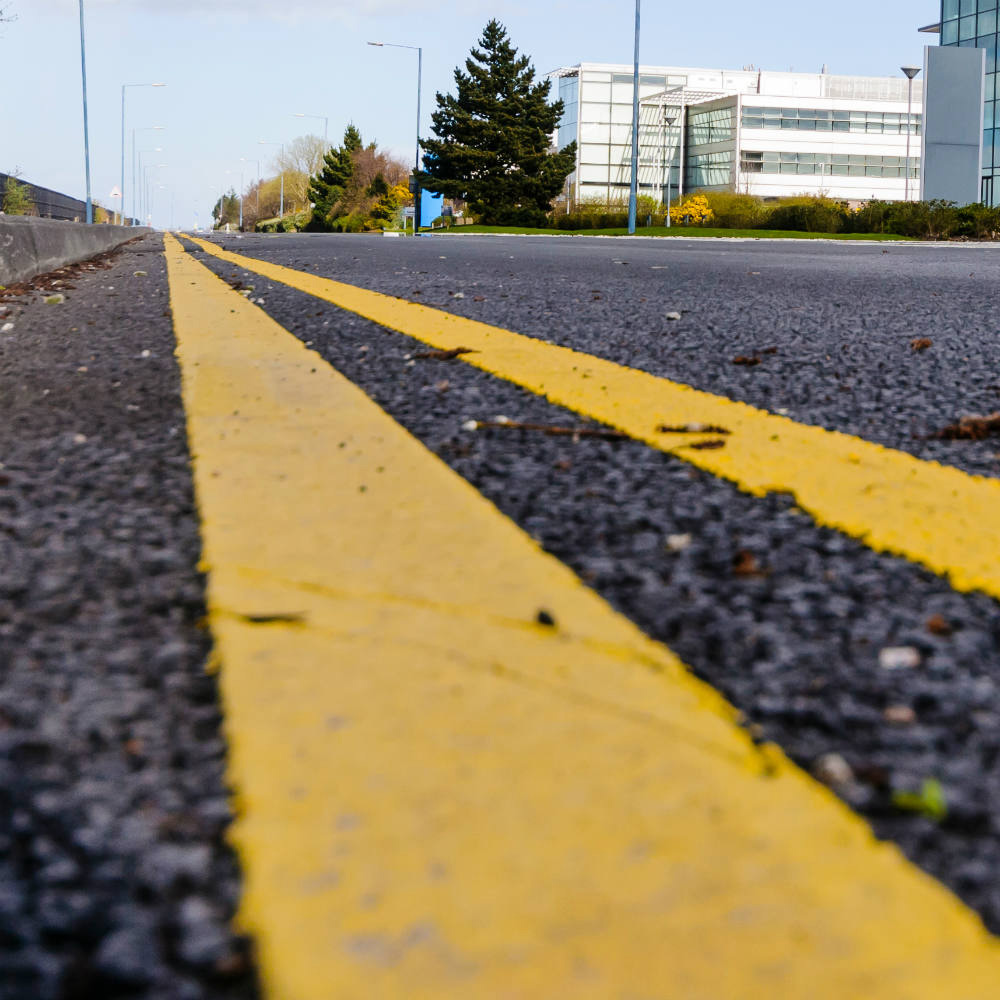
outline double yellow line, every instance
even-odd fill
[[[876,550],[902,556],[946,577],[960,591],[981,590],[1000,599],[1000,480],[979,477],[845,434],[806,424],[589,355],[418,304],[223,250],[205,240],[194,240],[206,252],[239,267],[277,281],[440,349],[471,348],[461,360],[610,426],[733,483],[752,495],[786,491],[821,525],[842,531]],[[713,426],[725,428],[724,447],[699,447],[720,440],[720,434],[669,433],[662,428]]]
[[[754,747],[723,700],[595,595],[315,353],[167,239],[167,263],[225,713],[245,886],[239,921],[255,936],[266,995],[273,1000],[577,1000],[641,997],[687,1000],[993,1000],[1000,977],[1000,952],[977,918],[784,758],[775,747]],[[477,361],[527,371],[532,345],[494,328],[480,328]],[[431,334],[429,312],[321,286],[358,306],[378,304],[425,325],[426,342],[453,347],[450,318],[433,313],[445,333]],[[293,273],[229,254],[226,258],[274,277]],[[559,351],[545,354],[546,376],[562,387]],[[715,414],[684,412],[683,420],[721,421]],[[616,382],[597,389],[610,406]],[[571,355],[603,374],[602,363]],[[463,342],[475,331],[458,320]]]

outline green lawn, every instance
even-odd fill
[[[886,234],[837,234],[773,230],[727,229],[719,228],[674,226],[669,228],[661,227],[637,228],[635,236],[691,238],[696,237],[772,239],[776,238],[887,241],[909,240],[913,238]],[[471,225],[433,231],[437,233],[460,234],[493,234],[611,236],[628,236],[626,228],[582,230],[562,230],[547,228],[538,228]]]

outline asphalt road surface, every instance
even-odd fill
[[[215,686],[200,675],[207,649],[194,512],[159,239],[129,245],[108,269],[73,276],[64,303],[47,305],[37,289],[0,302],[0,665],[0,970],[0,997],[252,997],[256,990],[242,943],[224,929],[237,895],[236,866],[222,840],[227,817]],[[755,498],[679,459],[633,441],[567,437],[505,427],[466,429],[468,422],[495,419],[579,427],[581,417],[460,361],[415,357],[422,344],[212,256],[187,248],[314,349],[612,604],[734,702],[756,738],[777,742],[796,762],[820,775],[883,836],[951,888],[1000,932],[1000,608],[985,594],[959,594],[940,576],[816,524],[783,492]],[[1000,410],[996,307],[1000,249],[992,247],[441,236],[417,240],[305,235],[216,237],[228,250],[434,306],[988,477],[1000,472],[1000,439],[944,440],[932,435],[963,416]],[[884,649],[916,649],[915,665],[887,670]],[[913,807],[929,781],[939,786],[947,808]]]

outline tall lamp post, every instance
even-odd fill
[[[284,196],[284,170],[283,163],[278,163],[281,171],[280,190],[280,197],[279,218],[283,218]],[[263,140],[259,140],[259,144],[267,145],[280,146],[282,159],[284,152],[284,144],[282,143],[267,141]]]
[[[136,154],[135,138],[137,132],[165,130],[163,126],[154,126],[150,127],[133,128],[131,140],[132,154],[132,214],[136,217],[137,191]],[[163,151],[158,146],[155,151]]]
[[[635,14],[634,62],[633,85],[632,144],[632,154],[628,222],[628,234],[634,235],[636,228],[638,181],[639,137],[639,67],[640,45],[640,0],[636,0]]]
[[[124,224],[125,196],[125,174],[126,100],[126,89],[138,87],[153,87],[157,88],[167,86],[163,83],[152,83],[150,84],[123,84],[121,89],[122,93],[121,98],[121,180],[120,184],[121,198],[122,221]]]
[[[138,151],[138,173],[133,169],[134,178],[133,183],[134,188],[133,195],[133,213],[136,218],[141,218],[143,214],[143,187],[141,183],[142,173],[142,159],[143,155],[152,152],[158,153],[163,151],[161,147],[155,147],[150,149]]]
[[[912,126],[912,101],[913,81],[920,71],[920,67],[904,66],[900,68],[908,80],[908,107],[907,116],[906,171],[904,201],[909,201],[910,175],[910,153]]]
[[[144,198],[144,212],[150,225],[152,224],[151,211],[151,204],[149,178],[149,171],[156,170],[169,166],[163,162],[158,164],[148,164],[143,167],[142,175]]]
[[[665,140],[670,141],[669,154],[666,159],[666,206],[667,210],[665,223],[668,229],[671,225],[670,207],[671,203],[672,169],[674,151],[670,132],[678,116],[669,114],[664,107],[662,110],[661,121],[665,131]],[[666,142],[661,145],[661,158],[663,155],[662,150]]]
[[[417,108],[416,109],[417,124],[416,131],[416,148],[414,174],[415,181],[414,188],[414,235],[418,235],[421,222],[420,218],[421,208],[421,189],[419,181],[420,161],[420,122],[422,71],[422,47],[392,43],[376,42],[368,42],[369,45],[377,47],[396,47],[411,50],[415,50],[418,54]]]
[[[80,36],[82,78],[83,112],[85,153],[86,193],[86,223],[93,224],[93,209],[91,183],[87,89],[85,46],[84,1],[79,0]]]
[[[328,144],[328,125],[329,119],[327,116],[323,116],[300,113],[295,113],[291,116],[299,118],[313,118],[325,121],[324,122],[324,142]]]

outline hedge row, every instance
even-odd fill
[[[699,192],[698,197],[706,199],[713,214],[702,224],[715,228],[780,230],[829,233],[888,234],[929,239],[967,238],[981,240],[1000,239],[1000,208],[974,204],[962,206],[943,201],[890,202],[870,201],[853,210],[846,203],[827,198],[801,196],[766,202],[754,196],[727,192]],[[550,226],[560,230],[623,228],[627,226],[628,215],[624,208],[585,205],[570,213],[556,212],[550,218]],[[650,210],[651,206],[640,205],[637,214],[638,227],[664,225],[664,211]]]

